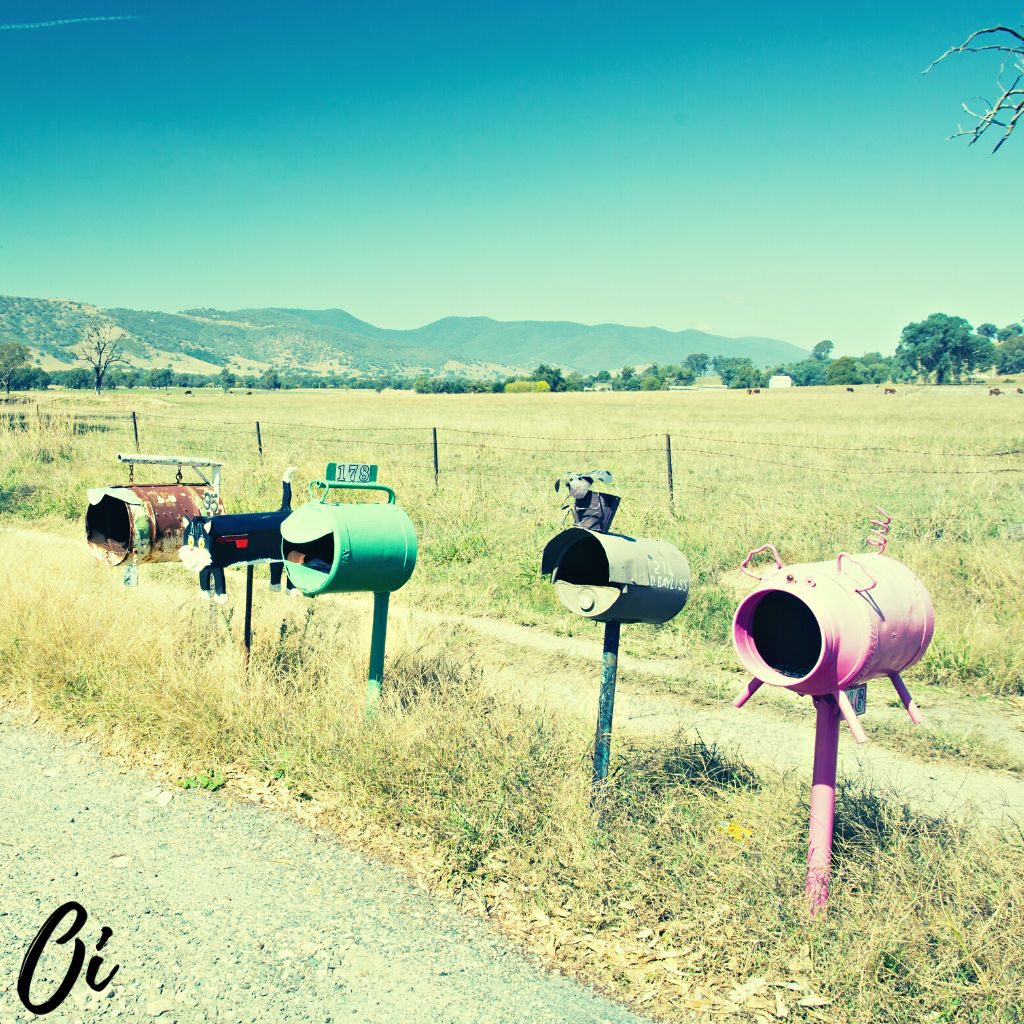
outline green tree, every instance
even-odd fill
[[[271,367],[266,370],[259,379],[259,385],[268,390],[274,390],[282,388],[281,378],[277,371]]]
[[[998,373],[1003,375],[1020,373],[1024,373],[1024,336],[1019,334],[1005,340],[996,350],[996,368]]]
[[[16,342],[0,343],[0,383],[4,388],[6,393],[10,394],[12,378],[17,371],[28,365],[30,357],[30,351],[27,346]]]
[[[170,367],[165,367],[151,370],[147,377],[147,382],[149,387],[166,389],[172,386],[174,379],[174,374]]]
[[[765,375],[755,367],[751,359],[744,357],[726,357],[718,356],[714,362],[715,368],[725,386],[732,389],[743,388],[761,387],[765,385]]]
[[[541,363],[533,372],[531,379],[535,381],[546,381],[550,390],[554,392],[562,391],[566,390],[565,381],[561,370]]]
[[[826,339],[814,345],[811,351],[812,358],[818,361],[826,362],[831,358],[831,353],[834,349],[834,342],[830,340]]]
[[[907,324],[903,330],[895,354],[896,362],[911,372],[925,379],[933,378],[938,385],[952,380],[959,383],[964,372],[969,371],[984,361],[986,354],[978,345],[979,340],[972,332],[971,324],[963,318],[934,312],[924,321]]]
[[[1020,324],[1016,323],[1011,323],[998,330],[996,334],[997,339],[1002,342],[1011,337],[1022,334],[1022,328]]]
[[[218,379],[219,386],[226,392],[236,385],[237,379],[235,375],[226,367],[219,372]]]
[[[859,361],[848,356],[844,356],[829,363],[826,369],[826,378],[829,385],[850,385],[864,383],[864,373],[863,368]]]
[[[995,324],[987,322],[980,325],[976,328],[976,333],[984,337],[991,339],[995,338],[997,333],[997,328]]]
[[[785,372],[791,377],[796,385],[801,387],[826,385],[827,381],[827,363],[816,359],[812,357],[801,361],[784,368]]]
[[[698,352],[685,356],[684,365],[692,372],[694,379],[705,374],[710,366],[710,358],[706,353]]]

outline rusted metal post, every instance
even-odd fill
[[[671,444],[671,439],[670,434],[665,433],[665,450],[667,474],[667,480],[669,503],[670,511],[674,511],[674,487]]]
[[[263,457],[263,446],[262,439],[260,422],[256,420],[256,435],[259,455],[262,460]]]
[[[433,470],[435,489],[438,485],[439,468],[438,451],[438,447],[437,428],[433,426],[432,431]]]
[[[131,417],[135,447],[136,453],[140,452],[140,447],[137,417],[135,410],[131,411]]]
[[[250,563],[246,568],[246,584],[243,632],[243,663],[247,672],[249,663],[251,647],[252,594],[253,588],[254,566]]]
[[[596,798],[600,787],[605,781],[609,772],[610,749],[620,635],[620,622],[612,620],[605,623],[598,719],[595,740],[592,781],[593,786],[592,801]]]

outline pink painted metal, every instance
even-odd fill
[[[853,556],[842,552],[836,562],[826,561],[778,568],[767,573],[756,588],[740,603],[733,621],[733,639],[741,661],[757,680],[813,696],[836,692],[878,677],[891,678],[917,662],[925,654],[934,630],[934,609],[922,582],[901,563],[877,553]]]
[[[840,712],[836,701],[830,696],[813,697],[816,710],[816,731],[810,807],[809,841],[808,845],[806,891],[812,915],[824,910],[829,895],[831,858],[834,823],[836,778]]]
[[[733,621],[733,639],[740,660],[753,677],[733,703],[739,709],[765,683],[813,697],[817,714],[808,853],[807,892],[812,914],[822,911],[828,898],[834,812],[839,723],[844,718],[858,744],[868,739],[846,692],[874,678],[889,677],[912,721],[920,725],[921,715],[899,673],[923,658],[934,632],[934,608],[922,582],[902,564],[878,552],[855,556],[842,552],[835,560],[784,566],[773,546],[765,545],[750,552],[740,568],[760,583],[739,605]],[[754,555],[770,550],[776,562],[759,578],[747,570]],[[876,547],[883,548],[890,518],[879,510],[885,521]]]

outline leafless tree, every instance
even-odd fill
[[[110,367],[117,363],[125,362],[121,349],[121,337],[117,329],[110,325],[88,328],[78,348],[76,354],[88,364],[94,376],[96,394],[100,394],[107,373]]]
[[[1003,128],[992,152],[997,152],[1014,131],[1017,123],[1024,115],[1024,33],[1008,26],[998,25],[974,31],[962,44],[950,48],[925,69],[925,74],[952,54],[965,53],[996,52],[1002,55],[1002,62],[996,85],[998,92],[994,101],[979,97],[984,107],[978,111],[965,103],[961,104],[967,114],[974,119],[974,124],[966,128],[960,127],[950,138],[967,136],[971,146],[992,128]]]

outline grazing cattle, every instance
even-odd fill
[[[989,396],[1000,396],[1003,392],[998,388],[990,387],[988,392]]]
[[[250,390],[246,390],[246,395],[250,395],[250,396],[254,393]]]
[[[847,393],[854,393],[855,389],[852,387],[847,387],[846,390]]]
[[[193,394],[192,390],[186,390],[184,393],[185,396],[192,396]]]
[[[884,395],[895,395],[897,390],[893,388],[884,388]]]
[[[748,395],[756,394],[760,394],[760,388],[756,388],[752,389],[748,388],[747,391]]]
[[[1024,388],[1019,387],[1017,388],[1016,389],[1016,393],[1024,395]]]

